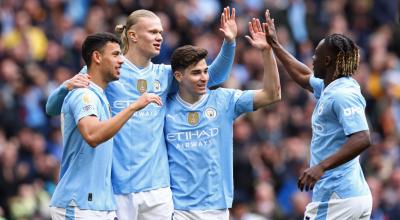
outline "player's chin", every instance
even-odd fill
[[[206,89],[205,88],[203,89],[198,90],[197,94],[202,95],[206,94]]]
[[[156,49],[153,51],[153,57],[158,56],[160,54],[160,50]]]
[[[119,80],[120,76],[120,75],[119,71],[118,71],[114,73],[113,76],[113,80]]]

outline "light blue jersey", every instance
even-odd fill
[[[94,115],[101,121],[108,120],[111,116],[109,104],[102,89],[94,84],[92,84],[86,89],[76,89],[72,91],[66,96],[62,109],[62,128],[64,148],[61,164],[60,180],[52,197],[50,206],[65,208],[69,206],[76,206],[84,210],[107,211],[111,211],[116,209],[113,191],[111,183],[111,175],[113,140],[111,139],[99,145],[95,148],[91,147],[83,138],[77,126],[80,119],[87,116]]]
[[[210,91],[196,103],[191,105],[182,100],[177,94],[169,98],[167,104],[167,111],[165,121],[165,137],[167,142],[169,163],[171,176],[171,189],[173,193],[174,208],[178,210],[205,210],[226,209],[231,207],[233,198],[233,122],[241,113],[253,111],[253,103],[254,91],[243,91],[223,88]]]
[[[311,143],[311,167],[338,151],[347,140],[349,135],[361,131],[369,130],[365,114],[366,103],[361,93],[358,83],[352,77],[343,77],[331,82],[325,89],[323,80],[313,77],[310,78],[310,85],[312,86],[317,102],[312,117],[312,127],[313,133]],[[313,190],[313,202],[326,202],[333,195],[342,199],[370,194],[369,188],[366,182],[360,165],[359,156],[333,169],[326,171],[325,173],[317,183]]]
[[[152,103],[134,114],[119,131],[114,138],[114,142],[115,146],[113,156],[113,168],[112,179],[114,190],[116,194],[124,194],[151,190],[169,186],[169,174],[167,154],[163,132],[165,110],[165,106],[158,106]],[[117,114],[139,98],[143,92],[154,93],[161,97],[163,103],[166,103],[167,96],[172,80],[172,76],[170,66],[165,65],[151,64],[148,67],[141,69],[132,64],[129,60],[125,59],[120,71],[120,80],[110,83],[105,91],[108,99],[110,102],[113,115]]]
[[[170,185],[168,162],[163,130],[165,113],[165,105],[168,94],[177,90],[177,85],[173,79],[172,69],[170,65],[157,64],[150,63],[150,65],[144,68],[139,68],[125,58],[120,71],[120,80],[109,83],[105,91],[107,97],[111,105],[112,115],[116,114],[125,108],[131,103],[136,101],[143,92],[154,93],[160,96],[164,104],[160,107],[154,104],[150,104],[140,111],[136,112],[119,131],[114,138],[113,160],[112,173],[112,181],[115,194],[124,194],[140,192],[167,187]],[[221,51],[209,68],[210,80],[208,86],[214,86],[223,82],[228,76],[232,66],[236,42],[228,43],[224,41]],[[48,113],[53,115],[57,114],[57,108],[65,92],[63,87],[61,87],[49,97],[46,107]]]

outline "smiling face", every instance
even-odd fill
[[[199,97],[205,94],[207,90],[207,84],[209,79],[208,68],[207,64],[205,59],[202,59],[198,62],[188,67],[182,71],[177,71],[175,72],[175,76],[177,80],[179,83],[179,87],[180,91],[192,97]]]
[[[136,47],[138,52],[143,56],[150,58],[156,56],[160,53],[161,45],[163,40],[162,33],[163,30],[160,19],[157,17],[140,17],[137,23],[131,26],[131,27],[128,31],[128,35],[133,42],[133,46]]]
[[[108,82],[116,80],[118,80],[120,75],[120,69],[123,62],[120,45],[114,42],[108,42],[103,48],[101,52],[100,51],[101,63],[101,68],[104,79]]]

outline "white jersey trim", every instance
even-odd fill
[[[202,104],[207,98],[209,94],[206,94],[201,97],[198,101],[192,104],[187,102],[180,97],[179,93],[177,93],[176,97],[177,101],[181,103],[184,106],[190,109],[193,109]]]

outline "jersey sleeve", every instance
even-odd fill
[[[64,100],[64,99],[68,93],[69,92],[67,88],[62,84],[55,90],[54,90],[48,98],[46,104],[46,113],[51,116],[55,116],[60,114]]]
[[[222,83],[227,80],[231,71],[234,59],[235,54],[236,42],[234,41],[229,43],[224,40],[221,49],[219,53],[215,59],[211,64],[208,71],[209,73],[209,78],[208,87],[210,87],[218,85]]]
[[[324,83],[322,79],[316,78],[313,74],[310,78],[310,82],[309,82],[311,86],[313,89],[313,93],[315,97],[315,98],[319,99],[321,95],[324,88]]]
[[[241,115],[241,114],[254,111],[253,104],[254,97],[255,93],[255,90],[248,90],[244,91],[240,90],[232,89],[227,91],[232,94],[231,95],[231,102],[230,102],[232,106],[230,108],[234,110],[233,113],[233,117],[234,119]]]
[[[48,98],[46,104],[46,113],[51,116],[55,116],[60,114],[64,100],[69,91],[65,86],[66,85],[62,84],[55,90],[54,90]],[[80,73],[84,73],[85,74],[87,73],[87,69],[85,65],[80,71]]]
[[[353,94],[338,94],[336,95],[332,104],[333,110],[338,118],[339,122],[342,126],[346,135],[349,135],[361,131],[365,130],[369,130],[368,125],[365,114],[365,108],[366,104],[364,98],[360,95]]]
[[[73,93],[69,99],[70,99],[70,109],[74,118],[76,124],[78,123],[80,119],[84,118],[84,117],[93,115],[97,117],[99,117],[98,106],[101,105],[99,97],[92,91],[88,89],[77,89],[73,91]]]

